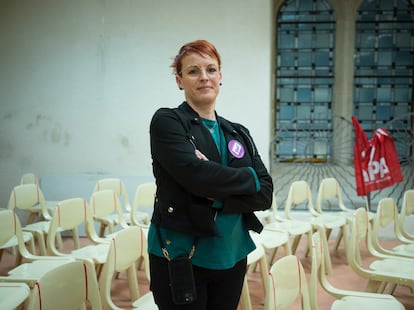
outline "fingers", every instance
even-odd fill
[[[195,151],[195,155],[198,156],[196,157],[202,160],[208,161],[208,158],[201,152],[197,149]]]

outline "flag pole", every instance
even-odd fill
[[[366,206],[367,212],[368,212],[372,211],[370,209],[370,202],[371,204],[370,198],[370,194],[369,191],[365,197],[366,202]]]

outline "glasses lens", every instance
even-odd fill
[[[200,77],[203,71],[204,71],[206,75],[210,77],[210,78],[217,77],[219,71],[217,66],[213,64],[212,64],[210,65],[209,65],[204,69],[197,65],[191,65],[189,66],[185,69],[183,71],[185,74],[192,78],[196,78]]]

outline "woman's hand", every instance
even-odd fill
[[[208,161],[208,158],[201,152],[197,149],[195,151],[195,155],[198,156],[196,157],[202,160]]]

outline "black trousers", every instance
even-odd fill
[[[194,303],[187,305],[176,305],[172,302],[171,291],[169,284],[169,278],[167,260],[158,256],[150,255],[150,267],[151,281],[150,288],[153,293],[155,301],[160,310],[236,310],[238,305],[243,285],[244,278],[246,273],[247,258],[241,259],[233,268],[224,270],[214,270],[193,266],[196,289],[197,299]]]

